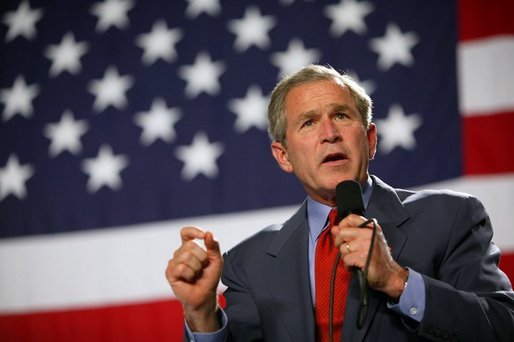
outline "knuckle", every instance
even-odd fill
[[[195,272],[190,268],[183,264],[179,264],[181,265],[177,265],[176,270],[175,268],[176,274],[175,278],[180,279],[184,279],[188,281],[189,281],[194,278],[195,274]]]

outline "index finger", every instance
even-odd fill
[[[359,215],[353,214],[351,214],[346,217],[340,222],[340,226],[351,227],[359,227],[360,229],[360,225],[367,221],[368,220],[364,217]]]
[[[186,226],[188,227],[183,227],[180,232],[182,243],[184,243],[191,240],[198,239],[204,239],[205,233],[206,232],[197,227],[191,226]]]

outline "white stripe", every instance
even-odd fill
[[[120,303],[161,298],[169,298],[173,296],[164,275],[167,262],[180,243],[179,231],[182,226],[195,225],[213,232],[220,243],[222,251],[226,251],[244,238],[270,224],[282,222],[292,215],[297,206],[225,215],[209,216],[110,229],[36,237],[31,237],[0,240],[0,312],[16,312],[46,310],[68,307],[80,307]]]
[[[6,239],[0,241],[0,312],[20,312],[113,304],[174,297],[163,275],[166,263],[180,243],[179,231],[182,226],[193,224],[212,231],[220,242],[223,252],[251,234],[270,224],[284,221],[296,210],[297,206],[241,213],[188,219],[111,229],[37,237]],[[502,176],[466,178],[424,186],[423,188],[448,188],[473,194],[482,200],[489,212],[496,230],[495,241],[505,250],[514,250],[513,225],[509,217],[514,207],[514,174]]]
[[[497,36],[495,37],[460,43],[458,47],[458,85],[460,100],[460,109],[462,114],[466,116],[499,112],[514,109],[514,36]]]

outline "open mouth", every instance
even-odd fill
[[[346,160],[348,158],[342,153],[334,153],[327,155],[322,162],[323,164],[328,163],[333,163]]]

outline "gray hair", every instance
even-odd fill
[[[268,109],[268,134],[273,141],[277,141],[283,144],[286,144],[286,126],[285,99],[290,90],[297,86],[307,83],[326,80],[329,81],[335,81],[348,87],[351,96],[354,101],[363,123],[367,129],[372,121],[372,100],[362,86],[361,86],[349,76],[345,74],[341,74],[330,66],[313,65],[309,65],[290,75],[285,76],[276,86],[271,94]]]

